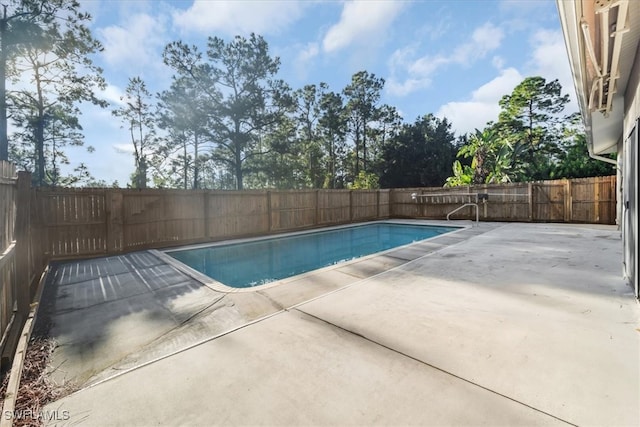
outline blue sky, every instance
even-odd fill
[[[208,35],[228,39],[253,32],[264,36],[272,54],[281,58],[280,76],[295,89],[311,83],[327,82],[331,90],[341,91],[356,71],[365,70],[387,80],[381,101],[397,107],[406,122],[413,122],[417,117],[430,113],[450,119],[457,135],[483,127],[486,122],[497,118],[499,99],[527,76],[540,75],[549,80],[557,78],[573,99],[573,88],[555,0],[349,1],[213,1],[80,0],[82,8],[93,16],[91,30],[104,46],[104,51],[94,57],[95,62],[103,68],[108,87],[102,96],[114,105],[107,111],[84,105],[81,120],[87,144],[97,149],[92,155],[81,149],[68,150],[73,165],[85,161],[94,177],[110,182],[117,179],[124,186],[133,170],[131,143],[117,118],[111,116],[110,110],[116,107],[130,77],[140,76],[153,93],[167,89],[172,72],[162,64],[161,53],[167,43],[178,40],[205,47]],[[573,100],[570,109],[578,110]]]

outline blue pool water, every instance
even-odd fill
[[[291,236],[265,239],[252,242],[178,250],[166,251],[169,255],[196,270],[228,286],[238,288],[246,288],[263,284],[300,274],[320,268],[436,236],[458,229],[454,227],[394,224],[388,223],[374,223],[350,227]]]

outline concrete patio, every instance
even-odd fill
[[[372,425],[640,425],[640,306],[621,278],[622,243],[616,227],[555,224],[481,223],[452,234],[284,281],[280,285],[247,292],[222,293],[174,269],[150,252],[61,264],[53,267],[38,315],[38,327],[57,340],[51,375],[56,381],[73,383],[80,390],[43,408],[55,425]]]

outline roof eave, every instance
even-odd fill
[[[589,153],[593,158],[600,154],[612,153],[617,151],[617,136],[613,141],[611,136],[622,132],[624,102],[622,96],[615,97],[613,101],[614,107],[607,118],[602,113],[590,111],[589,104],[587,61],[581,26],[581,20],[583,16],[583,5],[581,0],[573,1],[556,0],[557,5],[575,90],[580,111],[585,127]],[[596,148],[595,139],[599,142]],[[599,158],[608,162],[609,159]]]

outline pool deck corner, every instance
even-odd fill
[[[39,326],[57,341],[50,374],[55,381],[73,383],[79,390],[43,408],[49,413],[64,411],[68,424],[95,425],[525,425],[640,425],[640,306],[621,276],[621,235],[615,227],[562,224],[480,223],[455,233],[294,278],[251,292],[224,292],[197,281],[148,252],[55,265],[51,272],[38,317]]]

